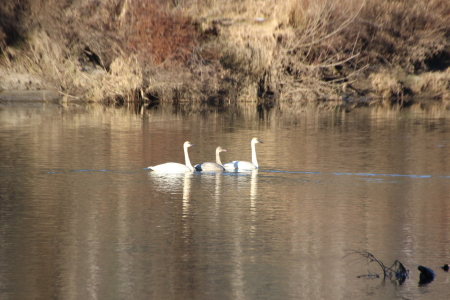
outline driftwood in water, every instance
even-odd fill
[[[365,258],[368,266],[372,263],[375,263],[379,265],[383,272],[383,279],[389,278],[389,279],[397,281],[401,284],[409,277],[409,269],[408,271],[398,259],[389,267],[385,266],[383,262],[377,259],[374,255],[369,252],[365,251],[360,251],[352,250],[345,257],[356,254]],[[433,281],[435,277],[435,274],[433,270],[427,267],[422,266],[418,266],[418,270],[420,271],[420,278],[419,285],[429,283]],[[377,278],[381,277],[380,275],[369,270],[367,274],[356,276],[359,278]],[[446,264],[440,268],[447,272],[449,271],[449,266],[450,265]]]
[[[379,265],[383,272],[383,279],[386,279],[386,277],[392,280],[397,280],[400,284],[404,282],[408,277],[409,271],[405,268],[401,262],[397,260],[389,267],[388,267],[381,261],[375,258],[375,256],[369,252],[365,251],[360,251],[352,250],[347,256],[357,254],[361,256],[366,259],[368,265],[372,263],[375,263]],[[381,276],[368,270],[368,274],[358,276],[358,278],[366,277],[371,278],[378,278]]]

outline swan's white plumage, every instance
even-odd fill
[[[222,165],[220,157],[220,152],[226,152],[227,150],[219,146],[219,147],[216,148],[216,163],[212,162],[206,162],[199,164],[195,165],[194,168],[198,171],[223,171],[225,170],[223,166]]]
[[[222,166],[227,170],[229,171],[240,170],[257,170],[258,168],[257,166],[250,162],[246,161],[232,161]]]
[[[171,163],[166,163],[155,166],[152,166],[148,168],[150,169],[157,172],[167,172],[171,173],[186,172],[194,171],[189,168],[189,167],[185,165],[180,163],[176,163],[170,162]]]
[[[188,141],[186,141],[183,146],[184,150],[185,160],[185,164],[171,162],[149,167],[148,168],[156,172],[177,173],[187,172],[191,172],[195,170],[193,168],[189,158],[188,152],[188,148],[194,146],[196,146]]]
[[[227,171],[242,170],[255,170],[259,168],[259,166],[257,160],[255,145],[255,144],[260,143],[264,143],[261,141],[256,137],[251,140],[252,158],[252,162],[244,161],[234,161],[224,164],[223,166]]]

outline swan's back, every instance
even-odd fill
[[[194,168],[198,171],[223,171],[226,169],[221,165],[216,163],[210,162],[206,162],[204,163],[195,165]]]
[[[219,147],[216,148],[216,163],[210,162],[205,162],[194,166],[195,170],[200,171],[215,171],[215,172],[219,171],[223,171],[226,169],[222,166],[220,158],[220,152],[227,152],[227,150],[219,146]]]
[[[193,171],[194,169],[191,164],[190,161],[188,153],[188,148],[191,147],[196,146],[188,141],[186,141],[183,145],[185,160],[186,164],[175,163],[171,162],[162,164],[155,166],[151,166],[147,168],[150,169],[156,172],[177,173],[179,173]]]
[[[242,170],[254,170],[258,169],[253,163],[246,161],[233,161],[223,165],[224,169],[228,171],[233,171],[237,169]]]
[[[147,167],[150,169],[157,172],[177,173],[188,172],[192,171],[190,168],[183,164],[170,162],[171,163],[166,163],[155,166],[153,166]]]

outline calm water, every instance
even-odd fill
[[[346,113],[305,108],[295,113],[289,109],[258,113],[250,106],[219,113],[169,107],[135,113],[128,109],[97,106],[59,106],[39,104],[18,106],[0,105],[0,299],[445,299],[450,291],[450,274],[438,268],[450,260],[450,112],[410,110],[361,109]],[[251,173],[199,173],[176,175],[159,175],[149,172],[145,167],[169,161],[184,162],[182,144],[187,139],[198,146],[188,149],[192,162],[214,161],[214,149],[220,145],[229,151],[221,154],[222,161],[250,160],[250,141],[255,135],[265,143],[256,145],[261,170]],[[356,278],[371,272],[382,273],[377,265],[368,265],[357,255],[345,256],[352,250],[366,250],[389,266],[398,258],[410,272],[409,278],[402,284],[389,280]],[[436,273],[435,281],[420,286],[418,265],[430,266]]]

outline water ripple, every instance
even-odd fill
[[[330,175],[345,176],[343,175],[352,176],[365,176],[376,177],[380,176],[385,177],[396,177],[417,178],[429,178],[434,177],[431,175],[417,175],[411,174],[413,175],[399,174],[388,174],[366,173],[357,173],[341,172],[327,173],[315,172],[307,171],[309,172],[293,171],[271,170],[261,170],[261,172],[276,173],[300,174],[307,174],[326,175]],[[450,176],[434,176],[435,177],[446,178],[450,178]]]

